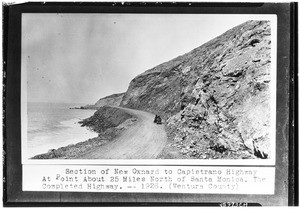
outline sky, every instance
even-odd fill
[[[211,15],[189,14],[54,14],[22,13],[22,70],[27,76],[26,81],[22,78],[23,82],[27,82],[27,102],[56,102],[94,104],[98,99],[114,93],[125,92],[133,78],[147,70],[188,52],[232,28],[248,20],[257,19],[247,15]]]

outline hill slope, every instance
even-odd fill
[[[269,137],[270,117],[270,91],[269,87],[270,77],[271,30],[269,21],[249,21],[230,30],[190,52],[155,67],[139,75],[131,81],[128,89],[122,99],[120,106],[143,110],[162,115],[166,121],[167,128],[169,132],[170,146],[180,150],[185,157],[196,158],[270,158],[270,141]]]
[[[82,108],[86,109],[97,109],[104,106],[119,106],[125,93],[120,93],[118,94],[113,94],[100,99],[93,105],[87,105]]]

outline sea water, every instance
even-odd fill
[[[28,103],[27,112],[27,148],[26,152],[28,158],[32,157],[38,154],[47,153],[50,149],[54,149],[87,140],[96,137],[98,134],[92,131],[85,127],[81,127],[81,126],[78,122],[83,119],[87,118],[94,114],[95,110],[79,109],[69,109],[72,107],[78,107],[83,105],[81,104],[59,103]]]

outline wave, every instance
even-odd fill
[[[34,156],[38,154],[47,153],[50,149],[54,149],[87,140],[98,136],[98,134],[86,128],[81,126],[78,122],[92,115],[94,111],[89,112],[87,111],[79,111],[81,110],[74,111],[64,108],[64,109],[51,106],[52,110],[50,111],[43,109],[40,110],[34,109],[35,112],[29,114],[29,120],[27,134],[27,157],[29,158]]]

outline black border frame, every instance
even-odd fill
[[[297,45],[298,41],[296,34],[298,30],[297,25],[297,3],[189,3],[148,3],[138,2],[132,3],[128,2],[122,3],[80,3],[54,2],[48,3],[36,2],[16,5],[3,5],[3,70],[3,135],[4,161],[3,174],[4,178],[3,187],[3,198],[4,206],[124,206],[218,206],[219,202],[248,202],[248,205],[283,205],[298,205],[298,164],[297,160],[298,154],[297,128],[296,105],[298,101],[295,92],[298,86],[297,73]],[[277,89],[276,156],[276,168],[275,195],[241,195],[209,194],[190,194],[126,193],[96,193],[62,192],[22,192],[21,137],[21,112],[20,108],[21,78],[21,13],[34,13],[173,13],[178,14],[182,13],[189,14],[276,14],[278,19],[277,58]]]

